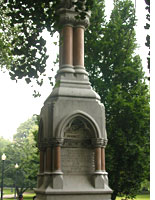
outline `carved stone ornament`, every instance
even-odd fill
[[[108,142],[108,139],[104,139],[103,142],[103,146],[106,147]]]
[[[105,148],[107,144],[108,139],[107,141],[107,139],[99,138],[97,138],[93,139],[95,138],[91,139],[92,143],[93,146],[96,147],[104,147]]]
[[[90,140],[92,141],[92,145],[95,147],[102,147],[103,145],[103,139],[101,138],[97,138]]]
[[[52,146],[62,146],[64,141],[64,139],[62,138],[53,138],[49,139],[49,144]]]
[[[75,3],[79,1],[77,0],[60,0],[60,4],[59,8],[72,9],[76,10],[75,9],[75,6],[76,8]],[[81,3],[83,4],[82,5],[82,6],[80,6],[81,9],[81,11],[84,11],[85,9],[85,3],[87,2],[84,1],[82,1],[84,2],[80,2],[80,5],[81,5]]]
[[[73,6],[73,1],[71,0],[61,0],[60,3],[60,8],[62,8],[71,9]]]
[[[75,6],[74,4],[75,0],[61,0],[61,3],[58,10],[57,9],[57,14],[59,17],[59,24],[62,25],[80,26],[87,28],[89,24],[90,12],[85,12],[85,2],[83,2],[83,6],[82,10],[81,10],[77,12],[75,10]],[[85,18],[83,19],[81,19],[79,14],[80,12],[84,12],[85,14]]]
[[[88,139],[93,137],[93,132],[92,132],[90,124],[85,120],[78,117],[74,118],[71,122],[69,122],[64,131],[64,138],[71,139],[69,138],[74,139]]]

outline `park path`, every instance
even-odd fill
[[[14,199],[14,194],[5,194],[4,196],[3,194],[3,199],[10,199],[10,198]],[[26,192],[23,194],[30,194],[30,192]],[[17,199],[17,198],[16,197],[16,199]]]
[[[14,198],[14,194],[9,194],[7,195],[3,195],[4,200],[5,199],[10,198]]]

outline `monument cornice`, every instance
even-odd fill
[[[53,146],[62,146],[64,141],[64,139],[62,138],[49,138],[48,143],[48,145]]]
[[[64,142],[64,139],[62,138],[47,138],[49,139],[45,138],[44,137],[44,141],[43,139],[42,141],[38,143],[38,147],[40,151],[46,151],[44,150],[48,147],[61,146],[62,146]]]

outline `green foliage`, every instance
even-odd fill
[[[2,165],[1,158],[3,153],[7,154],[6,153],[5,149],[7,146],[8,145],[11,143],[9,140],[5,139],[2,137],[0,137],[0,172],[2,171]],[[1,180],[2,173],[0,173],[0,179]],[[4,162],[4,164],[5,164],[5,163]]]
[[[9,67],[10,75],[12,79],[20,79],[24,77],[28,84],[33,78],[38,78],[41,74],[45,72],[46,62],[48,57],[46,53],[46,48],[45,46],[46,42],[40,34],[46,28],[52,35],[54,32],[53,25],[54,27],[55,6],[56,2],[54,0],[52,3],[49,1],[20,1],[11,1],[13,0],[7,1],[3,0],[1,3],[1,9],[5,11],[5,18],[8,17],[10,22],[10,26],[8,31],[12,30],[16,28],[18,32],[18,37],[12,37],[11,44],[12,49],[11,50],[11,54],[13,57],[12,63]]]
[[[41,34],[45,29],[50,32],[51,38],[54,32],[59,29],[59,25],[58,20],[59,16],[55,13],[61,4],[61,0],[42,0],[38,1],[34,0],[20,0],[22,1],[14,0],[0,0],[0,13],[2,18],[0,20],[0,47],[2,47],[0,51],[0,68],[6,67],[9,71],[11,79],[15,80],[24,78],[28,85],[32,80],[36,80],[36,83],[41,86],[43,83],[43,79],[39,80],[38,78],[42,75],[45,76],[46,62],[48,58],[46,46],[46,42],[43,38]],[[93,4],[94,0],[87,0],[86,3],[85,10],[83,7],[83,0],[78,0],[80,1],[75,2],[75,10],[79,13],[79,17],[84,18],[86,13],[91,7]],[[34,96],[39,96],[36,92]],[[51,68],[53,71],[53,67],[51,64]]]
[[[106,158],[107,170],[109,174],[109,180],[111,188],[114,190],[112,198],[114,200],[118,194],[127,197],[134,197],[139,192],[142,182],[149,177],[149,95],[148,86],[146,85],[140,57],[134,53],[136,48],[136,43],[134,27],[136,23],[134,6],[130,0],[116,0],[113,11],[112,12],[110,22],[105,22],[104,11],[104,5],[101,6],[101,1],[97,1],[93,9],[93,14],[91,20],[91,24],[85,35],[85,65],[90,76],[89,77],[92,85],[101,97],[101,101],[104,103],[106,112],[106,124],[108,136],[107,154]]]
[[[147,5],[145,9],[148,11],[147,15],[146,16],[147,22],[144,28],[149,30],[150,28],[150,0],[145,0],[146,5]],[[145,44],[149,49],[147,60],[148,63],[147,63],[149,71],[150,73],[150,35],[147,35],[146,38],[146,43]],[[151,79],[149,78],[148,78],[149,80]]]
[[[141,187],[141,191],[144,192],[149,192],[150,190],[150,181],[146,179],[142,182]]]
[[[3,10],[1,6],[2,2],[0,0],[0,17],[1,15],[0,22],[0,68],[6,67],[8,69],[10,68],[12,61],[13,57],[11,52],[13,47],[11,43],[13,37],[16,41],[17,40],[18,34],[17,27],[11,28],[10,22],[10,18],[5,14],[7,13],[9,9],[8,8],[4,9]]]
[[[10,142],[9,140],[5,139],[2,137],[0,137],[0,155],[1,153],[0,157],[4,152],[5,154],[4,150],[7,145],[11,143]]]
[[[13,136],[14,140],[18,140],[18,139],[20,140],[28,137],[30,133],[31,133],[37,130],[38,128],[38,127],[35,122],[36,122],[36,116],[34,116],[30,119],[29,119],[23,123],[22,122],[18,128],[17,127],[17,132],[14,136],[14,138]]]
[[[7,157],[6,161],[5,162],[5,174],[4,185],[6,186],[10,186],[10,187],[14,186],[16,181],[16,185],[17,193],[20,194],[27,190],[28,188],[32,188],[31,189],[35,186],[36,186],[36,182],[37,174],[39,166],[38,150],[36,147],[36,142],[34,138],[33,132],[37,131],[39,129],[38,128],[35,123],[36,118],[33,115],[32,119],[27,120],[25,123],[21,124],[16,135],[14,136],[14,140],[7,145],[4,150]],[[15,166],[16,162],[19,166],[19,169],[15,169]]]
[[[117,197],[116,200],[150,200],[150,195],[148,194],[144,195],[146,194],[142,195],[137,195],[134,199],[132,198],[124,199],[124,197]]]
[[[114,191],[112,199],[114,200],[117,195],[132,197],[136,195],[140,189],[141,183],[149,177],[149,95],[142,68],[140,57],[134,53],[136,47],[136,43],[134,27],[136,23],[134,7],[130,0],[119,0],[115,1],[115,6],[111,16],[110,22],[106,22],[104,12],[104,5],[102,0],[95,0],[92,9],[92,13],[91,24],[85,35],[85,64],[90,76],[90,80],[93,87],[101,95],[101,101],[105,104],[107,129],[109,142],[107,146],[106,162],[110,185]],[[2,5],[5,11],[7,6],[9,10],[7,16],[11,27],[23,34],[17,39],[10,55],[16,55],[17,61],[15,68],[10,68],[11,78],[19,78],[26,77],[28,83],[31,78],[36,78],[42,73],[44,73],[46,59],[45,43],[40,34],[45,27],[49,30],[52,36],[54,25],[54,13],[56,4],[50,4],[49,1],[22,1],[18,2],[9,0],[7,4]],[[5,149],[9,159],[6,163],[8,167],[6,171],[7,177],[12,178],[15,173],[14,166],[16,162],[20,164],[19,172],[20,176],[18,179],[21,185],[21,178],[29,187],[32,182],[25,182],[31,180],[35,181],[36,171],[38,162],[37,151],[35,148],[36,144],[33,139],[32,131],[36,137],[36,128],[31,131],[27,130],[23,124],[15,137],[16,141]],[[41,55],[37,58],[38,53]],[[24,62],[27,66],[23,66]]]

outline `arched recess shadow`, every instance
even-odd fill
[[[93,134],[93,138],[99,138],[101,137],[101,133],[98,125],[94,119],[88,114],[82,111],[78,110],[75,111],[68,115],[59,123],[56,134],[56,137],[60,138],[64,138],[64,134],[66,126],[74,119],[78,117],[78,118],[83,119],[89,123],[92,129]]]

